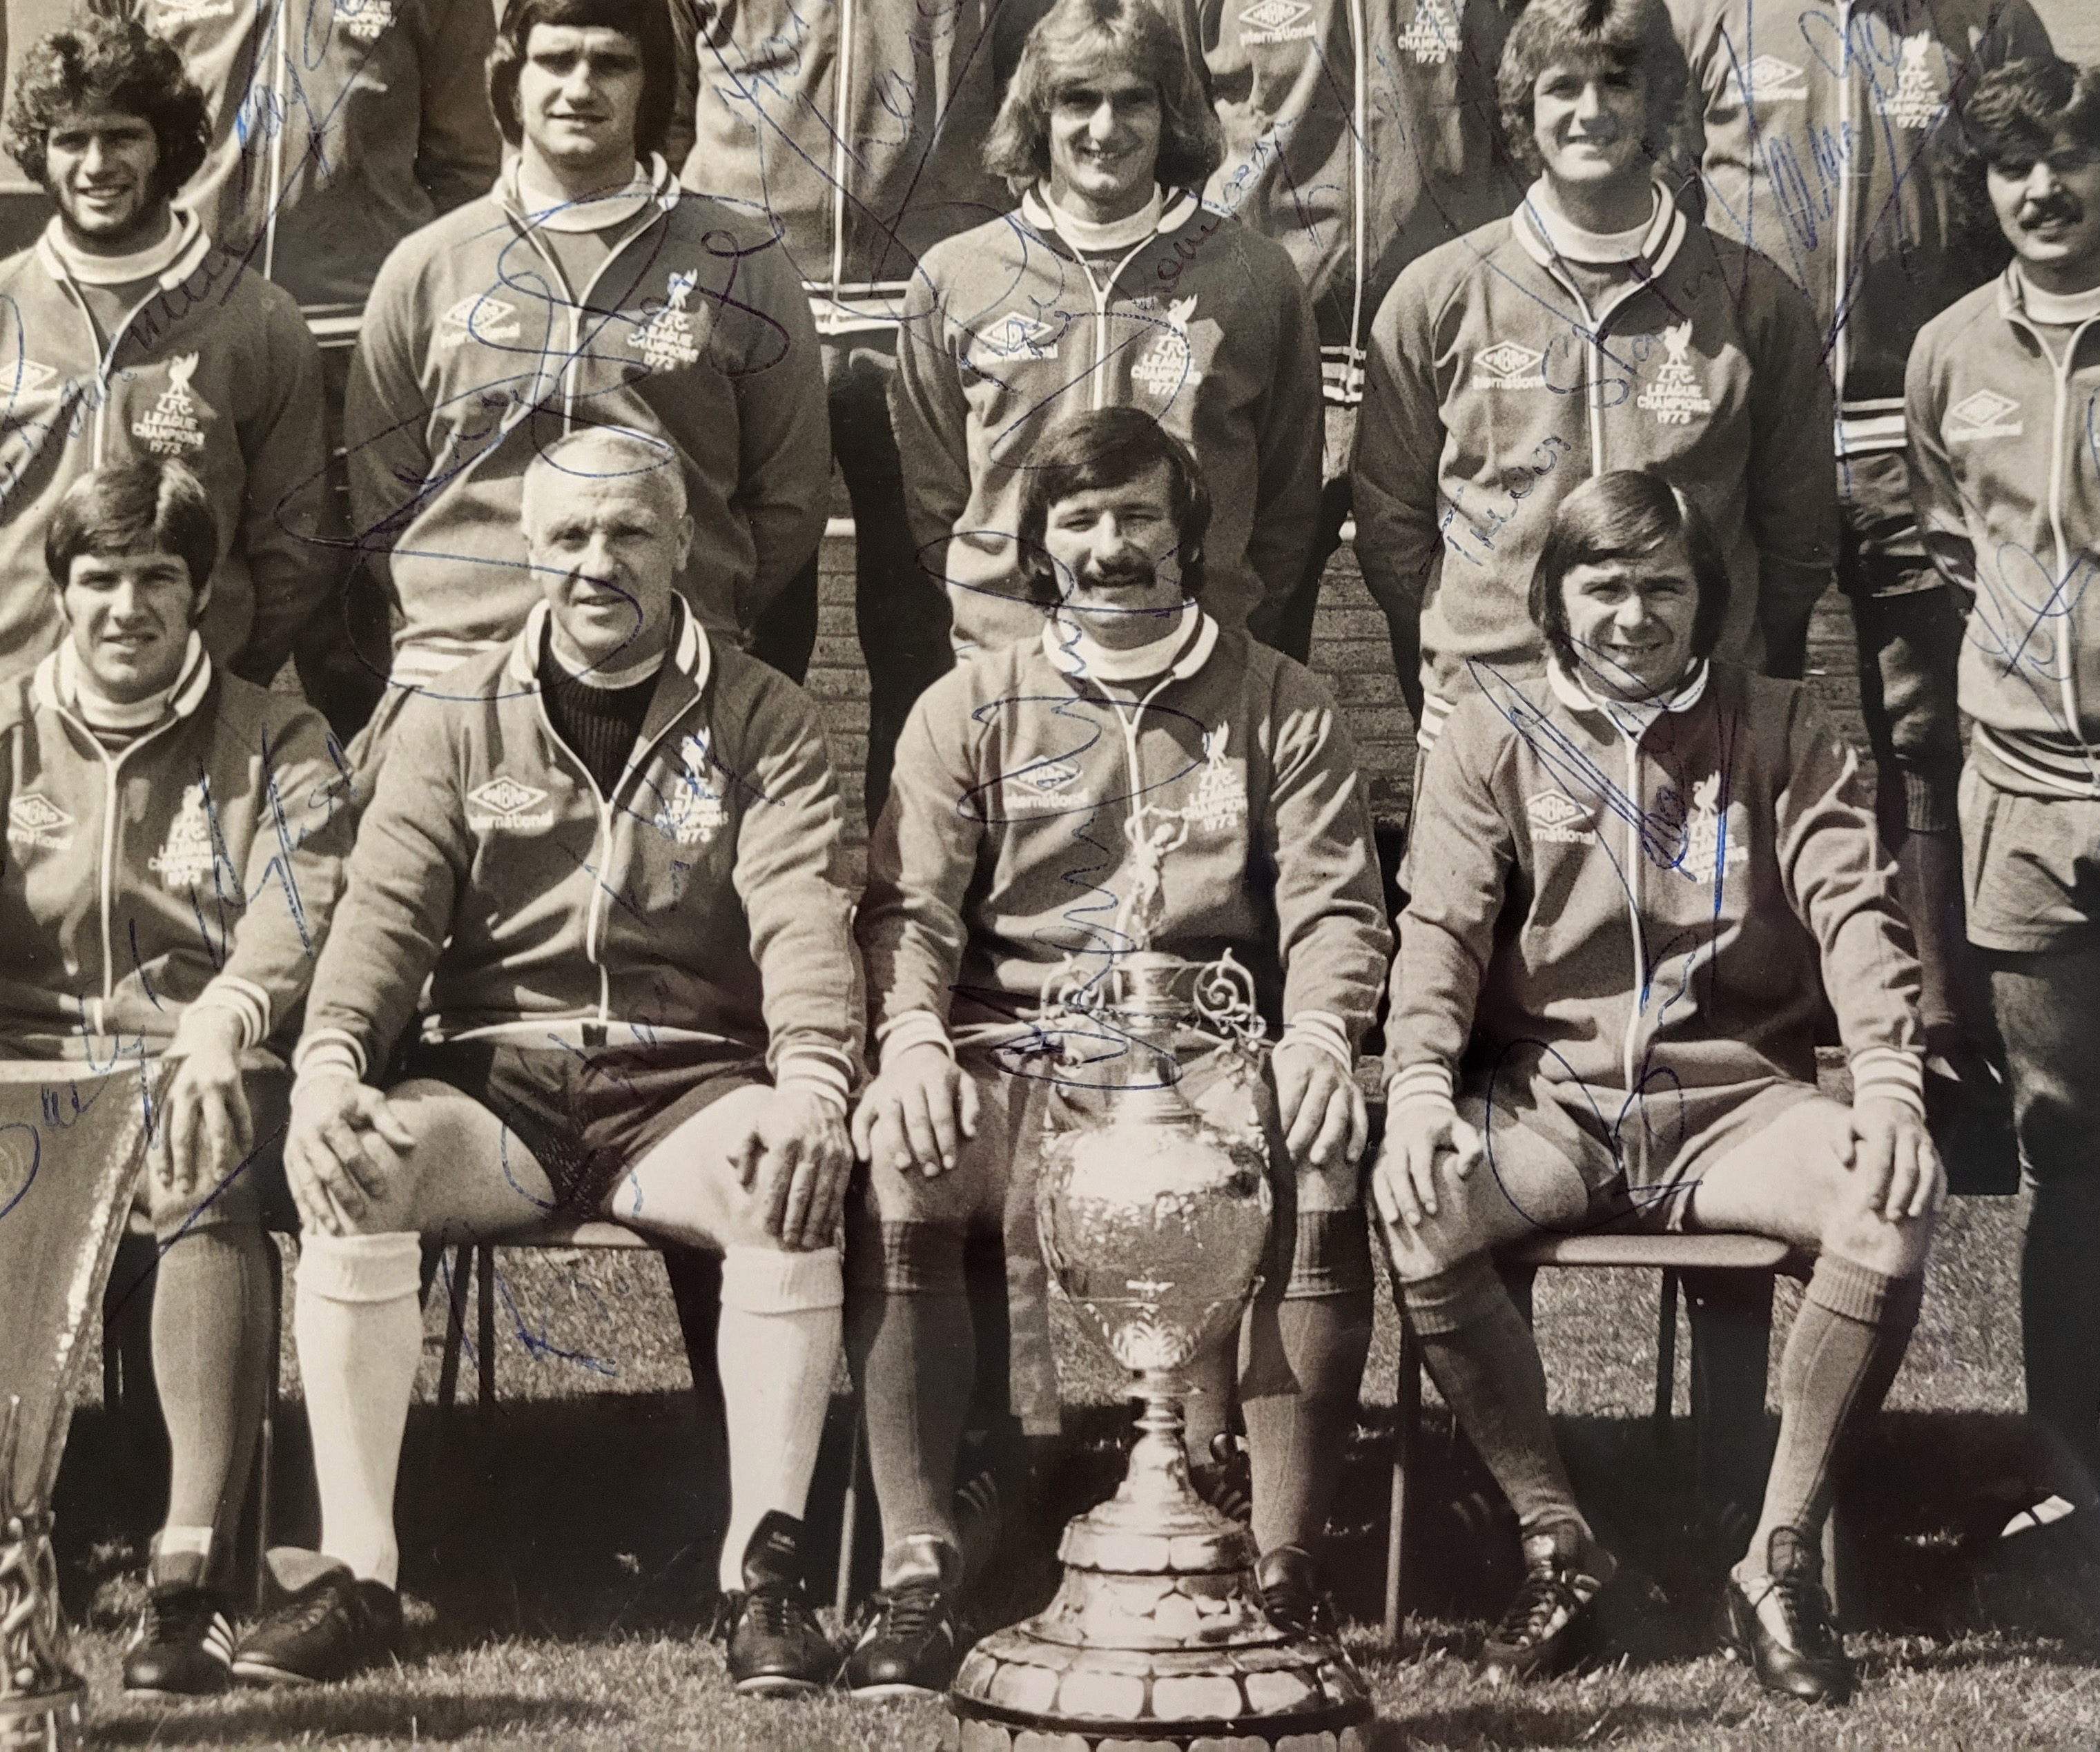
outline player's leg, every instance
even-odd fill
[[[1933,1216],[1887,1220],[1873,1205],[1872,1177],[1851,1167],[1851,1111],[1805,1088],[1769,1091],[1755,1102],[1775,1114],[1692,1165],[1688,1227],[1770,1234],[1815,1252],[1818,1259],[1781,1359],[1780,1438],[1750,1548],[1733,1569],[1727,1600],[1732,1646],[1749,1658],[1764,1684],[1812,1701],[1842,1698],[1850,1687],[1850,1666],[1829,1622],[1820,1573],[1821,1533],[1844,1454],[1875,1414],[1899,1366],[1917,1317]]]
[[[718,1582],[725,1596],[742,1596],[730,1643],[730,1668],[739,1692],[788,1695],[828,1684],[838,1665],[805,1602],[803,1521],[840,1347],[843,1283],[839,1247],[790,1251],[767,1231],[763,1181],[747,1189],[739,1180],[731,1155],[774,1096],[769,1085],[743,1082],[684,1119],[642,1155],[615,1186],[606,1208],[616,1220],[684,1242],[720,1249],[723,1257],[717,1361],[728,1428],[731,1515],[719,1560]]]
[[[930,1694],[946,1686],[960,1653],[953,1601],[962,1570],[962,1541],[953,1510],[955,1474],[977,1370],[977,1345],[964,1270],[965,1242],[971,1228],[999,1221],[1021,1108],[1016,1083],[982,1058],[967,1053],[961,1061],[976,1083],[980,1101],[976,1136],[959,1150],[955,1167],[933,1178],[877,1162],[858,1176],[847,1214],[847,1346],[863,1410],[868,1456],[883,1529],[882,1612],[846,1663],[845,1682],[856,1696],[872,1698]]]
[[[185,1194],[148,1173],[144,1189],[160,1256],[155,1271],[151,1341],[156,1383],[171,1452],[167,1516],[154,1540],[148,1569],[149,1602],[125,1657],[126,1689],[167,1696],[206,1695],[227,1687],[233,1640],[227,1608],[230,1543],[240,1521],[274,1355],[275,1291],[262,1223],[264,1180],[275,1175],[289,1092],[288,1074],[256,1072],[245,1079],[257,1144],[248,1160],[224,1163],[208,1183]]]
[[[1598,1150],[1548,1097],[1528,1101],[1500,1091],[1493,1109],[1477,1097],[1461,1100],[1460,1115],[1482,1133],[1485,1157],[1463,1181],[1446,1180],[1437,1212],[1417,1225],[1385,1225],[1398,1295],[1423,1353],[1424,1366],[1516,1515],[1523,1542],[1526,1578],[1485,1650],[1485,1667],[1495,1678],[1541,1677],[1581,1657],[1590,1624],[1585,1609],[1616,1573],[1616,1560],[1598,1543],[1576,1500],[1551,1428],[1544,1371],[1534,1337],[1493,1265],[1493,1250],[1539,1231],[1579,1228],[1590,1207],[1590,1185],[1578,1163],[1599,1167]]]

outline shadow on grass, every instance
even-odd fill
[[[1696,1704],[1675,1706],[1621,1700],[1605,1710],[1591,1702],[1533,1701],[1520,1692],[1501,1693],[1478,1703],[1430,1709],[1380,1723],[1371,1741],[1374,1752],[1401,1752],[1419,1745],[1507,1747],[1564,1746],[1595,1743],[1601,1727],[1608,1726],[1612,1741],[1652,1734],[1670,1739],[1688,1738],[1711,1724],[1711,1710]]]
[[[552,1737],[619,1724],[620,1713],[567,1701],[502,1696],[419,1695],[411,1685],[388,1692],[332,1688],[310,1694],[277,1692],[150,1715],[100,1714],[94,1725],[95,1745],[215,1746],[332,1741],[359,1737],[443,1742],[490,1734],[536,1733]]]

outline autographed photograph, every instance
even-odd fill
[[[2100,1747],[2100,0],[0,0],[0,1750],[513,1747],[548,1752],[1445,1752]]]

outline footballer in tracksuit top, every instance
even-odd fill
[[[2075,1530],[2100,1544],[2100,1181],[2092,1143],[2100,1123],[2092,1066],[2100,1044],[2100,947],[2091,887],[2100,814],[2100,475],[2091,439],[2100,399],[2100,69],[2040,59],[2010,63],[1984,77],[1964,109],[1954,177],[1960,192],[1990,203],[2016,258],[1999,280],[1960,300],[1922,329],[1908,364],[1907,413],[1917,515],[1928,551],[1970,608],[1959,665],[1960,704],[1974,725],[1960,797],[1969,940],[1984,953],[1996,1018],[2006,1051],[2026,1195],[2022,1295],[2028,1410],[2045,1443],[2033,1494],[2005,1506],[2010,1516],[2050,1493],[2076,1507]]]
[[[1820,1580],[1820,1537],[1845,1445],[1877,1410],[1914,1326],[1942,1170],[1924,1125],[1917,967],[1855,757],[1798,683],[1761,677],[1714,657],[1730,585],[1721,551],[1692,497],[1655,472],[1621,471],[1586,483],[1552,511],[1532,595],[1548,671],[1519,680],[1485,664],[1424,760],[1412,824],[1387,1030],[1388,1135],[1374,1180],[1402,1300],[1430,1371],[1518,1516],[1528,1573],[1484,1657],[1500,1677],[1545,1675],[1583,1654],[1591,1601],[1617,1569],[1578,1509],[1555,1448],[1536,1344],[1494,1269],[1491,1249],[1524,1235],[1597,1227],[1762,1233],[1817,1255],[1780,1369],[1781,1432],[1756,1530],[1725,1588],[1724,1639],[1767,1687],[1812,1701],[1843,1699],[1851,1674]],[[1816,1023],[1826,996],[1849,1057],[1855,1093],[1849,1110],[1817,1092]]]
[[[2028,0],[1802,0],[1779,7],[1755,0],[1668,0],[1692,73],[1696,188],[1687,194],[1712,228],[1768,256],[1814,301],[1820,359],[1835,389],[1837,471],[1842,521],[1837,582],[1851,600],[1866,735],[1877,766],[1877,806],[1917,935],[1935,1059],[1988,1099],[1996,1080],[1976,1067],[1985,1025],[1979,971],[1963,947],[1957,789],[1963,758],[1957,697],[1961,608],[1928,558],[1914,519],[1905,459],[1904,364],[1922,323],[1987,280],[2002,258],[1991,222],[1965,223],[1936,147],[1985,72],[2008,59],[2051,54],[2049,36]],[[1770,652],[1769,673],[1799,676],[1806,647]]]
[[[680,79],[668,156],[686,183],[774,232],[807,292],[824,354],[833,446],[852,502],[859,636],[870,681],[867,815],[878,814],[897,735],[913,699],[951,663],[946,594],[921,568],[905,515],[902,469],[887,407],[904,293],[929,248],[997,217],[1011,205],[1004,184],[985,168],[982,150],[999,106],[994,38],[1020,0],[964,0],[933,7],[876,0],[842,0],[814,10],[788,0],[669,0]],[[816,633],[818,572],[814,557],[761,623],[754,650],[797,680],[805,669]]]
[[[156,1381],[172,1451],[168,1512],[148,1562],[149,1601],[124,1658],[126,1688],[171,1697],[223,1692],[230,1684],[232,1549],[275,1357],[276,1286],[261,1224],[282,1133],[289,1075],[263,1048],[298,1007],[330,923],[354,819],[324,723],[299,701],[251,685],[218,666],[195,630],[210,588],[217,545],[206,490],[182,463],[150,456],[81,478],[55,507],[46,554],[64,642],[29,672],[0,685],[0,800],[7,838],[0,889],[0,1057],[52,1060],[93,1073],[167,1057],[178,1066],[153,1119],[155,1145],[140,1194],[160,1241],[152,1320]]]
[[[844,1682],[860,1696],[937,1690],[952,1675],[964,1553],[951,1498],[977,1343],[962,1273],[968,1237],[1004,1238],[1010,1282],[1032,1291],[1036,1310],[1016,1308],[1012,1385],[1024,1434],[1048,1438],[1057,1429],[1054,1374],[1040,1331],[1043,1273],[1033,1217],[1036,1140],[1060,1102],[1088,1102],[1088,1072],[1034,1017],[1060,966],[1098,982],[1139,942],[1132,915],[1155,907],[1152,947],[1198,964],[1229,952],[1250,972],[1276,1048],[1265,1074],[1250,1082],[1208,1036],[1189,1042],[1183,1088],[1233,1130],[1266,1130],[1279,1209],[1239,1395],[1248,1432],[1259,1583],[1272,1622],[1301,1631],[1324,1610],[1316,1559],[1370,1332],[1370,1259],[1359,1185],[1363,1111],[1352,1077],[1354,1046],[1372,1019],[1388,932],[1365,792],[1339,708],[1312,673],[1207,612],[1207,500],[1187,449],[1136,408],[1081,415],[1035,448],[1020,531],[1060,580],[1061,612],[1033,637],[973,657],[922,695],[901,739],[891,797],[874,832],[859,928],[882,1070],[855,1114],[855,1141],[871,1166],[849,1209],[849,1352],[864,1384],[869,1450],[884,1527],[883,1607],[847,1664]],[[1198,1479],[1215,1494],[1235,1339],[1189,1406]]]
[[[1374,323],[1354,474],[1357,549],[1368,587],[1387,615],[1398,677],[1428,744],[1483,663],[1512,676],[1538,674],[1544,655],[1525,606],[1533,567],[1555,505],[1583,480],[1617,468],[1657,467],[1698,502],[1723,542],[1732,585],[1722,654],[1749,660],[1805,623],[1835,558],[1836,507],[1827,421],[1829,394],[1808,303],[1768,261],[1685,218],[1652,176],[1685,76],[1657,0],[1608,0],[1591,23],[1592,0],[1538,0],[1512,29],[1499,74],[1512,148],[1543,174],[1512,216],[1448,243],[1405,269]]]
[[[245,679],[267,684],[290,654],[296,635],[326,599],[334,569],[318,353],[291,298],[249,271],[190,215],[170,213],[170,199],[199,160],[207,112],[170,47],[131,21],[90,17],[31,47],[16,68],[7,123],[7,152],[50,191],[60,209],[38,243],[0,263],[0,565],[12,585],[0,598],[0,675],[28,669],[60,642],[63,624],[48,594],[33,587],[52,511],[70,485],[91,470],[148,455],[182,460],[202,481],[210,498],[219,547],[201,633],[214,657]],[[146,91],[160,93],[150,111],[131,108]]]
[[[1500,142],[1493,80],[1508,24],[1495,0],[1319,0],[1266,7],[1246,0],[1179,0],[1182,33],[1206,65],[1224,141],[1224,156],[1207,189],[1207,201],[1288,250],[1312,298],[1319,334],[1326,418],[1321,517],[1306,572],[1278,630],[1277,647],[1307,661],[1320,577],[1350,512],[1348,474],[1370,324],[1400,271],[1420,255],[1512,210],[1524,188]]]
[[[1317,327],[1295,267],[1282,247],[1204,204],[1196,192],[1219,161],[1218,126],[1187,54],[1149,0],[1062,0],[1030,31],[986,153],[1021,198],[1017,210],[931,249],[908,294],[892,405],[920,563],[946,583],[958,652],[986,649],[1040,633],[1048,607],[1039,571],[1016,545],[1017,514],[1033,448],[1055,422],[1084,410],[1127,404],[1149,413],[1193,448],[1218,510],[1207,557],[1208,611],[1224,627],[1267,637],[1304,570],[1318,510],[1321,417]]]
[[[668,20],[648,0],[513,0],[488,67],[489,102],[518,155],[493,192],[432,223],[394,251],[376,281],[351,374],[346,418],[353,529],[369,563],[382,569],[393,611],[395,703],[373,719],[377,736],[404,689],[422,685],[452,663],[513,639],[540,589],[525,566],[518,496],[527,463],[561,435],[593,424],[661,430],[682,455],[695,537],[683,587],[706,626],[743,644],[759,612],[815,551],[825,520],[831,457],[821,362],[808,307],[792,263],[770,232],[681,187],[659,152],[673,102]]]
[[[746,1599],[730,1639],[730,1670],[740,1691],[805,1692],[831,1679],[837,1662],[801,1597],[801,1519],[838,1357],[842,1284],[835,1233],[850,1153],[844,1121],[865,1019],[838,791],[810,704],[790,682],[703,629],[675,587],[692,539],[678,456],[659,435],[597,426],[557,441],[527,473],[523,516],[543,600],[507,647],[470,660],[402,708],[362,820],[333,945],[322,952],[298,1053],[286,1169],[307,1222],[296,1320],[322,1503],[322,1551],[276,1561],[290,1601],[242,1639],[233,1671],[266,1684],[337,1679],[386,1659],[399,1628],[392,1485],[421,1344],[417,1232],[498,1234],[556,1218],[610,1217],[722,1256],[717,1363],[728,1418],[731,1515],[720,1580]]]

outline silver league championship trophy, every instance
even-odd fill
[[[48,1506],[104,1288],[123,1229],[148,1137],[148,1101],[157,1101],[172,1066],[135,1066],[107,1075],[61,1061],[0,1063],[0,1752],[63,1752],[82,1744],[85,1684],[71,1664],[69,1634],[59,1600]]]
[[[1122,957],[1110,991],[1096,1000],[1076,976],[1052,979],[1043,1026],[1083,1040],[1113,1042],[1112,1086],[1102,1092],[1100,1113],[1047,1140],[1037,1198],[1039,1233],[1049,1269],[1109,1351],[1132,1374],[1144,1406],[1125,1478],[1113,1498],[1068,1525],[1061,1546],[1063,1583],[1043,1613],[981,1641],[963,1662],[948,1697],[963,1752],[1365,1752],[1371,1709],[1361,1676],[1330,1638],[1286,1635],[1267,1622],[1251,1573],[1258,1555],[1251,1534],[1193,1491],[1181,1435],[1185,1368],[1201,1351],[1237,1331],[1264,1255],[1273,1204],[1260,1132],[1233,1134],[1199,1114],[1180,1089],[1176,1035],[1191,1026],[1224,1036],[1242,1054],[1242,1075],[1260,1074],[1253,1044],[1263,1030],[1249,974],[1229,955],[1200,969],[1148,950]]]

